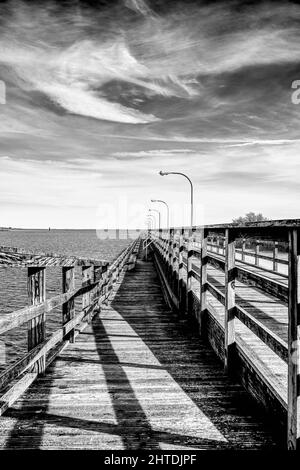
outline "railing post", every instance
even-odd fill
[[[178,271],[178,295],[180,308],[180,312],[183,312],[185,307],[185,300],[183,290],[183,261],[184,241],[184,228],[180,228],[179,242]]]
[[[221,253],[220,252],[220,242],[221,238],[218,234],[217,239],[217,254]]]
[[[96,265],[93,267],[94,273],[93,275],[95,283],[96,281],[98,282],[97,286],[95,290],[95,296],[98,300],[97,301],[97,309],[99,310],[101,305],[102,287],[102,272],[103,266],[101,265],[98,266]]]
[[[200,335],[204,336],[204,317],[206,309],[206,299],[207,291],[206,293],[207,275],[207,253],[208,233],[208,229],[205,228],[201,230],[201,244],[200,269],[200,306],[199,310],[200,314],[199,319],[199,329]]]
[[[171,288],[173,288],[172,284],[173,276],[173,245],[174,233],[174,229],[170,227],[169,234],[168,254],[168,278]]]
[[[93,267],[85,265],[83,266],[82,267],[82,287],[84,287],[92,283],[93,281],[93,272],[91,268]],[[82,295],[82,309],[84,310],[88,308],[90,306],[91,302],[91,294],[92,293],[88,292]],[[91,314],[89,314],[87,320],[89,323],[91,319]]]
[[[173,291],[177,299],[179,299],[178,281],[179,275],[178,264],[179,260],[177,260],[177,254],[176,254],[178,243],[178,231],[174,229],[173,240],[172,262],[173,274],[172,278],[173,284],[172,283],[173,288]]]
[[[38,305],[46,300],[46,272],[44,267],[28,267],[28,299],[30,305]],[[28,351],[30,351],[45,340],[46,332],[45,319],[45,312],[37,317],[29,321],[28,322]],[[45,372],[46,364],[46,354],[44,354],[33,366],[34,371],[41,373]]]
[[[300,339],[300,231],[292,228],[289,232],[289,291],[288,314],[288,426],[287,447],[291,450],[299,450],[300,438],[300,356],[300,347],[299,343]]]
[[[242,255],[241,257],[242,261],[245,261],[245,257],[246,245],[246,240],[244,237],[242,240]]]
[[[107,287],[108,279],[108,264],[102,266],[102,277],[101,294],[101,298],[103,295],[103,299],[102,301],[106,302],[106,300],[108,293],[108,285]]]
[[[165,244],[164,249],[164,256],[166,264],[168,265],[169,255],[169,243],[170,231],[168,230],[166,234]]]
[[[194,229],[189,229],[188,235],[187,258],[187,294],[186,292],[187,297],[186,301],[187,309],[186,309],[188,314],[191,313],[191,309],[192,301],[191,297],[192,295],[192,268],[193,246],[193,235]]]
[[[75,271],[74,267],[62,267],[62,288],[64,294],[75,289]],[[63,304],[62,311],[62,324],[65,325],[69,321],[74,318],[75,314],[75,305],[74,298],[73,298]],[[65,339],[68,339],[72,344],[74,341],[74,329],[72,329]]]
[[[255,240],[255,265],[258,266],[259,266],[259,256],[260,246],[260,242],[259,240]]]
[[[273,270],[276,271],[278,270],[278,261],[277,263],[278,255],[278,241],[276,241],[274,242],[273,255]]]
[[[231,372],[232,368],[232,363],[233,353],[235,346],[235,327],[234,323],[235,311],[235,235],[233,231],[229,229],[226,229],[225,234],[226,239],[225,266],[225,321],[224,326],[225,330],[224,359],[224,367],[226,372]]]

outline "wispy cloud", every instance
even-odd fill
[[[177,157],[178,155],[183,156],[195,153],[195,151],[191,149],[156,149],[154,150],[142,151],[124,152],[116,152],[112,155],[117,158],[132,159],[148,159],[156,158],[173,157],[171,156]]]
[[[298,192],[300,141],[299,137],[300,107],[292,104],[290,87],[293,80],[299,78],[300,52],[300,6],[291,2],[208,2],[171,0],[124,0],[117,2],[101,2],[92,8],[89,1],[79,0],[75,5],[49,1],[42,4],[7,0],[0,7],[0,79],[6,83],[7,103],[1,106],[0,143],[0,166],[6,177],[2,208],[12,203],[9,194],[14,193],[13,203],[22,202],[24,191],[19,191],[22,173],[24,185],[34,188],[39,197],[30,199],[32,204],[54,190],[54,181],[67,181],[67,189],[78,205],[89,207],[89,198],[114,199],[120,187],[137,199],[152,196],[154,186],[162,198],[185,198],[185,189],[180,193],[174,178],[157,179],[158,169],[183,170],[190,174],[216,221],[224,214],[230,220],[233,210],[251,203],[255,198],[258,211],[268,210],[275,218],[284,213],[284,206],[293,207],[294,215],[299,215],[295,199]],[[228,205],[224,208],[212,207],[214,199],[221,196],[224,203],[228,194]],[[63,189],[56,193],[52,207],[63,197]],[[83,204],[77,198],[79,185],[82,189]],[[271,193],[273,201],[273,210],[268,198]]]

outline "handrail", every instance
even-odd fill
[[[39,253],[15,247],[0,246],[0,265],[9,265],[10,267],[27,266],[77,266],[92,265],[101,266],[110,264],[105,260],[99,260],[91,258],[80,257],[76,256],[62,255],[54,253],[39,252]]]
[[[296,449],[300,441],[300,427],[298,422],[300,414],[300,328],[299,321],[300,301],[300,233],[300,219],[294,220],[270,221],[242,225],[232,224],[195,227],[191,230],[185,227],[167,230],[150,231],[149,235],[153,242],[153,247],[156,261],[164,275],[175,299],[174,306],[189,315],[195,313],[202,334],[205,327],[204,320],[208,306],[206,293],[208,292],[224,306],[224,367],[229,374],[234,366],[236,346],[234,318],[238,319],[287,364],[288,372],[287,427],[287,448]],[[237,280],[243,283],[249,283],[285,302],[288,308],[288,339],[287,343],[236,302],[235,285]],[[256,264],[247,263],[242,259],[236,258],[236,253],[247,255],[244,245],[240,251],[236,246],[237,239],[249,238],[257,240],[253,254]],[[207,267],[210,263],[225,274],[224,293],[208,280]],[[217,254],[210,250],[209,238],[211,234],[215,235],[217,231],[225,240],[222,254]],[[269,257],[259,252],[261,239],[274,241],[273,257]],[[289,250],[287,261],[278,257],[278,242],[287,242]],[[259,258],[273,261],[274,271],[263,269],[258,263]],[[192,288],[191,278],[195,278],[200,285],[200,298],[196,297]],[[280,262],[288,267],[288,287],[284,282],[287,276],[278,272],[278,266]],[[199,262],[199,268],[192,261],[195,255]],[[266,271],[276,273],[272,276],[267,276]],[[199,248],[195,244],[195,239],[199,239]],[[250,265],[259,269],[250,269]]]
[[[61,349],[74,340],[77,333],[76,328],[81,329],[90,322],[97,310],[97,306],[108,300],[114,285],[124,270],[131,269],[135,263],[138,249],[141,238],[137,238],[117,256],[110,266],[107,262],[96,262],[99,264],[82,264],[82,285],[75,290],[75,277],[74,266],[78,265],[75,260],[74,265],[62,266],[63,293],[46,300],[45,296],[46,290],[45,266],[28,266],[28,294],[31,305],[0,317],[0,335],[27,322],[28,326],[28,352],[7,368],[0,375],[0,389],[4,395],[0,396],[0,416],[18,396],[18,389],[24,391],[24,386],[29,386],[38,374],[43,373],[48,365],[52,362]],[[62,326],[46,339],[46,314],[58,307],[62,307]],[[75,314],[74,300],[82,296],[82,308],[80,312]],[[58,349],[50,357],[49,353],[54,347]],[[22,380],[26,373],[31,374],[29,379]],[[10,384],[17,379],[17,384]]]

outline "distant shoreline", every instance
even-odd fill
[[[74,231],[78,230],[82,231],[84,230],[89,231],[93,230],[98,231],[106,231],[104,232],[118,231],[120,232],[128,230],[129,232],[136,231],[142,231],[146,229],[134,228],[130,229],[124,228],[107,229],[85,228],[49,228],[37,228],[26,228],[4,227],[0,227],[0,232],[23,231],[59,231],[57,230],[64,231]]]

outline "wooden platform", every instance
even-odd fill
[[[197,330],[191,324],[177,318],[166,306],[157,274],[152,263],[139,260],[134,271],[126,273],[110,305],[102,309],[89,326],[63,351],[46,371],[45,376],[39,378],[0,420],[0,448],[55,449],[210,449],[278,448],[284,441],[272,432],[274,428],[261,410],[240,385],[231,381],[223,371],[223,366],[207,343],[198,337]]]

